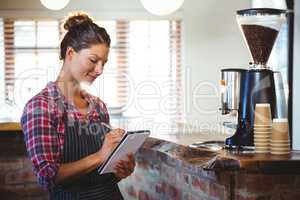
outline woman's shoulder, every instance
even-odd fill
[[[57,105],[56,100],[56,92],[52,82],[49,82],[46,87],[42,89],[39,93],[32,97],[26,104],[24,110],[28,109],[30,110],[34,109],[35,111],[44,110],[49,110],[50,113]]]

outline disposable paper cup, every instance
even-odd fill
[[[254,131],[254,133],[261,134],[271,134],[272,132],[273,131],[269,131],[265,130],[267,131]]]
[[[256,104],[255,108],[254,123],[256,125],[271,125],[272,120],[270,104]]]
[[[254,135],[255,136],[259,136],[257,137],[262,136],[267,137],[271,137],[271,133],[261,133],[257,132],[259,133],[255,132]]]
[[[262,154],[269,154],[271,152],[269,151],[265,151],[255,150],[255,153]]]
[[[270,138],[270,135],[264,135],[254,134],[254,138],[261,139],[266,139],[270,140],[271,136]]]
[[[266,143],[266,142],[270,143],[270,139],[268,138],[254,138],[254,143]]]
[[[270,148],[267,144],[266,146],[255,146],[255,149],[258,150],[270,150]]]
[[[290,144],[290,140],[272,140],[272,139],[269,141],[273,144],[286,144],[286,143]]]
[[[259,144],[254,144],[256,150],[257,149],[262,148],[266,149],[270,149],[270,145],[265,143],[261,143]]]
[[[268,127],[254,127],[254,130],[260,131],[261,130],[266,130],[271,131],[272,129],[272,127],[270,126]]]
[[[256,143],[257,142],[266,142],[270,143],[270,139],[268,138],[254,138],[254,142]]]
[[[271,143],[270,146],[275,148],[279,147],[277,148],[281,148],[290,147],[290,144],[289,143],[283,144],[277,144]]]
[[[287,147],[277,147],[271,146],[271,150],[274,151],[290,151],[290,147],[289,146]]]
[[[279,132],[275,130],[272,130],[271,139],[274,141],[289,141],[289,133],[287,132]]]
[[[255,153],[262,154],[267,154],[271,152],[269,151],[260,151],[256,150]]]
[[[271,122],[270,124],[254,124],[254,128],[272,128]]]
[[[258,137],[254,137],[254,141],[258,141],[256,142],[262,141],[266,141],[270,142],[270,138],[268,137],[262,137],[264,138]]]
[[[284,133],[288,132],[288,119],[284,118],[280,119],[281,118],[274,118],[273,121],[272,128],[272,132],[273,130],[280,133]]]
[[[277,152],[279,151],[271,151],[271,154],[278,155],[286,155],[290,154],[290,151],[280,152],[282,151]]]

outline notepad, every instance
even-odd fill
[[[128,160],[128,159],[127,155],[131,153],[136,153],[136,152],[142,145],[150,134],[150,130],[139,130],[137,131],[128,131],[123,137],[121,141],[110,155],[103,163],[98,169],[98,173],[101,174],[115,172],[114,168],[118,162],[118,161],[123,160]]]

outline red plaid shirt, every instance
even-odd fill
[[[54,180],[59,167],[64,145],[64,123],[63,118],[64,108],[67,113],[68,118],[78,120],[92,120],[99,119],[100,116],[96,109],[98,105],[105,114],[105,123],[109,123],[109,117],[106,106],[99,98],[86,94],[84,97],[89,104],[89,112],[87,117],[80,113],[78,109],[66,101],[54,82],[49,82],[45,88],[38,94],[28,101],[25,107],[21,120],[21,124],[24,134],[24,138],[29,158],[30,158],[33,164],[33,169],[38,179],[39,184],[48,189],[54,187]]]

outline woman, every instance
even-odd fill
[[[119,162],[115,169],[116,172],[103,175],[97,174],[97,169],[120,141],[124,133],[123,129],[106,130],[102,124],[109,124],[109,116],[105,105],[100,99],[90,95],[83,91],[80,86],[83,82],[90,84],[103,73],[103,68],[108,58],[110,43],[110,38],[105,29],[98,26],[85,13],[77,13],[66,20],[64,27],[67,31],[60,45],[60,56],[63,61],[63,65],[56,81],[48,83],[46,87],[26,104],[21,120],[28,154],[33,164],[33,168],[39,183],[49,191],[50,199],[91,199],[116,200],[123,199],[117,184],[120,180],[130,175],[134,171],[135,163],[133,155],[129,155],[127,160]]]

